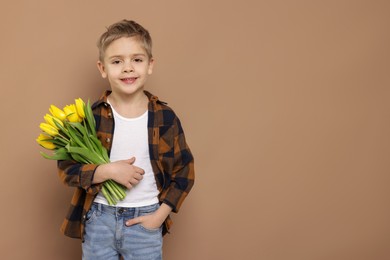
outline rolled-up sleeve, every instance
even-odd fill
[[[101,185],[97,184],[93,184],[93,180],[94,174],[96,170],[99,165],[95,164],[81,164],[74,161],[58,161],[58,173],[61,180],[64,184],[71,187],[75,187],[83,189],[88,193],[92,194],[96,194],[100,191]]]

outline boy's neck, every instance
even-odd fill
[[[109,102],[120,115],[127,118],[132,118],[140,116],[148,109],[148,102],[149,102],[148,98],[142,90],[132,95],[117,95],[116,93],[112,92],[108,97]]]

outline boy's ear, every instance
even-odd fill
[[[97,62],[98,71],[99,70],[100,72],[102,77],[105,78],[107,77],[107,73],[105,72],[105,68],[103,62],[102,63],[99,59]]]
[[[149,61],[148,75],[151,75],[153,71],[153,68],[155,61],[152,57]]]

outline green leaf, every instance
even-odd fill
[[[65,127],[66,126],[62,126],[59,122],[58,124],[57,120],[53,120],[54,124],[56,125],[58,129],[68,137],[69,137],[68,132]]]
[[[43,152],[40,153],[44,158],[54,160],[70,160],[72,159],[68,153],[65,148],[61,148],[57,150],[56,150],[53,155],[49,155]]]
[[[72,144],[76,144],[81,147],[86,147],[86,146],[81,140],[83,139],[81,135],[78,132],[78,131],[71,127],[69,127],[68,130],[68,132],[70,136],[71,142]]]
[[[77,122],[70,122],[69,125],[73,128],[78,130],[81,135],[82,136],[83,136],[87,135],[87,131],[83,125],[81,123]]]
[[[92,135],[89,135],[90,140],[92,141],[95,147],[95,149],[103,158],[107,163],[110,162],[110,158],[109,160],[107,149],[105,148],[97,137]]]
[[[111,161],[110,160],[109,158],[107,149],[104,147],[102,147],[102,155],[104,159],[107,163]]]
[[[86,118],[87,123],[88,125],[89,133],[95,136],[96,136],[96,131],[95,129],[96,125],[95,118],[94,118],[92,109],[90,103],[89,99],[86,106],[84,106],[84,111]]]
[[[51,142],[57,146],[55,147],[65,147],[67,145],[67,141],[66,143],[62,138],[55,137],[54,139],[48,140],[46,141]]]
[[[71,156],[76,162],[87,164],[88,164],[92,163],[86,159],[79,154],[75,153],[72,153]]]
[[[66,147],[69,153],[75,153],[79,154],[85,158],[93,163],[98,164],[105,163],[103,159],[98,157],[97,155],[86,148],[84,147],[75,147],[68,145]]]
[[[102,146],[97,143],[95,139],[97,138],[91,135],[89,135],[89,140],[91,141],[91,145],[94,151],[95,151],[100,154],[102,154]]]

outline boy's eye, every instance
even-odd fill
[[[143,62],[144,61],[140,58],[137,58],[133,59],[133,61],[139,63],[139,62]]]
[[[118,64],[122,61],[118,60],[114,60],[113,59],[112,64]]]

